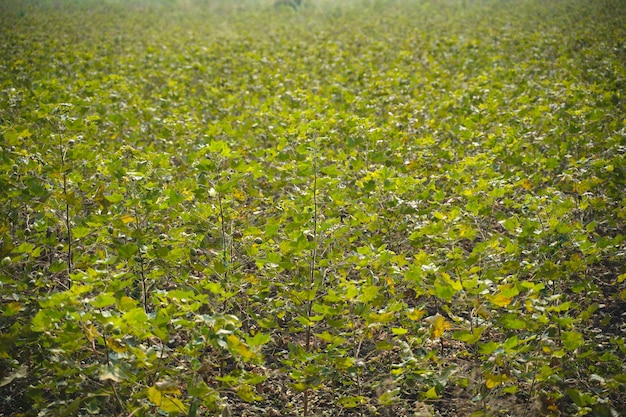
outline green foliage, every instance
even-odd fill
[[[623,313],[626,302],[625,202],[626,16],[620,1],[392,1],[304,2],[297,12],[258,1],[146,1],[8,0],[0,3],[0,253],[0,411],[1,415],[324,415],[457,415],[462,416],[550,415],[613,416],[622,411],[626,381]]]

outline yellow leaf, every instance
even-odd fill
[[[234,189],[232,193],[234,198],[240,202],[245,200],[246,198],[246,194],[242,191],[238,189]]]
[[[388,277],[386,279],[387,288],[391,295],[395,295],[395,282],[392,278]]]
[[[395,313],[393,312],[386,312],[382,313],[372,313],[369,318],[368,322],[370,323],[385,324],[391,322],[395,317]]]
[[[85,334],[87,338],[90,342],[93,342],[95,338],[99,337],[99,332],[97,328],[92,324],[89,324],[84,327]]]
[[[120,218],[123,223],[127,224],[132,222],[136,222],[136,219],[132,216],[127,214],[125,215],[124,215]]]
[[[245,384],[241,385],[237,388],[237,394],[240,398],[246,402],[252,402],[257,401],[262,399],[262,397],[258,396],[255,391],[250,385]]]
[[[443,220],[447,218],[447,216],[441,212],[435,211],[433,214],[434,217],[440,220]]]
[[[104,195],[105,188],[104,185],[100,184],[97,189],[95,193],[93,198],[96,203],[102,208],[107,208],[110,206],[110,202],[107,201]]]
[[[3,316],[7,317],[8,316],[13,316],[20,313],[20,312],[24,310],[23,306],[18,302],[12,302],[7,304],[3,312]]]
[[[524,306],[525,306],[527,312],[533,312],[535,311],[535,307],[533,305],[532,300],[528,299],[527,298],[524,302]]]
[[[429,317],[425,320],[431,325],[432,337],[434,338],[438,338],[442,336],[445,331],[451,327],[450,323],[442,316],[439,314]]]
[[[483,305],[482,305],[475,309],[475,313],[479,316],[484,319],[489,319],[491,314],[489,310]]]
[[[163,401],[159,408],[169,413],[173,413],[174,412],[186,414],[188,413],[188,409],[182,402],[180,399],[172,397],[164,396]]]
[[[187,407],[177,398],[166,395],[161,392],[157,387],[153,386],[148,389],[147,395],[149,400],[154,404],[161,410],[167,413],[187,413]]]
[[[510,304],[511,302],[511,298],[509,297],[505,297],[505,296],[501,294],[497,294],[492,297],[491,296],[491,301],[496,305],[500,307],[504,307]]]
[[[117,304],[118,304],[118,309],[121,311],[126,312],[131,310],[132,309],[136,308],[137,304],[136,300],[130,297],[126,296],[122,296],[119,300]]]
[[[435,387],[431,387],[425,394],[425,397],[428,399],[434,399],[439,398],[439,396],[436,391]]]
[[[161,392],[163,393],[174,394],[181,394],[181,393],[176,382],[174,381],[169,380],[165,379],[167,380],[162,380],[155,383],[155,387]]]
[[[119,338],[111,337],[107,339],[107,344],[110,349],[117,353],[121,353],[126,351],[128,347],[124,344],[122,342]]]
[[[410,308],[406,313],[407,318],[411,320],[416,321],[420,320],[424,315],[426,312],[426,310],[422,309],[417,310],[419,309]]]
[[[160,405],[162,401],[163,395],[156,387],[150,387],[148,390],[147,395],[148,393],[148,399],[153,403],[158,406]]]
[[[501,375],[486,373],[484,374],[485,380],[485,384],[488,389],[490,389],[494,388],[504,382],[508,379],[506,375]]]
[[[183,196],[185,197],[185,201],[193,201],[195,198],[194,194],[190,192],[191,191],[185,189],[185,190],[182,191]]]
[[[244,360],[254,359],[257,355],[253,352],[243,343],[234,335],[231,334],[226,337],[229,348],[233,351],[242,356]]]

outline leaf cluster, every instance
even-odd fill
[[[0,391],[0,415],[320,415],[615,416],[626,402],[624,315],[626,301],[625,200],[626,17],[620,1],[390,1],[306,2],[296,11],[257,1],[7,1],[0,3]]]

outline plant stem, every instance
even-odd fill
[[[139,247],[139,270],[141,282],[142,292],[142,301],[144,312],[148,313],[148,285],[146,277],[145,262],[141,248],[142,244],[138,239],[137,243]],[[133,211],[133,215],[136,220],[136,229],[140,232],[140,236],[143,235],[142,226],[142,219],[140,219],[139,214],[136,208]]]
[[[315,286],[315,275],[317,252],[317,245],[318,241],[317,230],[317,219],[318,215],[317,200],[317,159],[315,156],[314,161],[313,195],[313,248],[311,249],[310,264],[309,273],[310,271],[310,284],[312,288]],[[312,330],[310,324],[307,324],[306,335],[306,350],[309,351],[311,343],[311,334]],[[307,318],[309,318],[312,312],[313,301],[309,300],[307,303]]]
[[[120,409],[125,411],[126,407],[125,407],[123,402],[118,393],[113,382],[114,381],[109,380],[109,384],[111,387],[114,394],[114,396],[117,402]]]
[[[68,268],[68,274],[72,272],[72,232],[70,220],[70,209],[69,202],[67,199],[67,175],[64,171],[63,176],[63,185],[64,193],[66,197],[65,214],[65,220],[68,238],[67,262]]]
[[[71,286],[71,280],[69,276],[72,272],[72,231],[70,217],[70,206],[69,201],[66,163],[66,151],[63,146],[61,137],[59,134],[59,150],[61,157],[61,163],[63,186],[63,193],[65,201],[65,225],[67,232],[67,242],[68,240],[67,254],[68,287]]]
[[[308,389],[304,391],[303,408],[303,416],[306,417],[308,416],[308,393],[309,393]]]
[[[222,194],[218,192],[218,202],[219,208],[221,229],[222,239],[222,254],[224,266],[226,268],[226,272],[224,274],[224,278],[227,279],[228,275],[228,249],[227,240],[226,225],[222,201]]]
[[[318,175],[317,156],[317,144],[315,142],[313,160],[313,184],[312,188],[313,206],[313,246],[310,253],[310,263],[309,268],[311,289],[315,289],[315,275],[318,240],[317,222],[318,216],[317,193],[317,179]],[[313,301],[308,299],[306,309],[307,322],[305,348],[306,352],[309,352],[311,348],[312,330],[310,323],[308,320],[311,317]],[[309,391],[307,388],[304,392],[303,409],[304,417],[308,416]]]
[[[140,266],[140,273],[142,285],[142,300],[144,311],[144,312],[148,313],[148,291],[146,279],[145,274],[144,261],[143,256],[140,252],[139,256]]]
[[[108,337],[108,334],[105,330],[103,333],[104,346],[105,352],[105,357],[107,366],[111,366],[110,355],[110,353],[107,341]]]
[[[536,373],[534,373],[530,388],[529,389],[528,398],[527,402],[528,406],[524,414],[524,417],[528,415],[529,410],[531,410],[531,403],[534,390],[536,381]]]

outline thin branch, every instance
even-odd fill
[[[222,254],[224,265],[226,268],[228,264],[228,251],[227,238],[226,225],[223,207],[222,200],[222,194],[218,192],[218,200],[220,216],[221,229],[222,239]],[[227,271],[224,276],[227,277]]]
[[[68,249],[67,250],[67,260],[68,282],[68,288],[71,284],[71,280],[69,276],[72,272],[72,231],[70,217],[70,208],[68,190],[68,186],[66,164],[66,149],[63,147],[61,134],[59,137],[59,151],[61,158],[61,163],[63,186],[63,193],[65,201],[65,225],[67,232]]]
[[[317,257],[318,237],[317,223],[318,219],[317,188],[318,167],[317,164],[317,144],[315,142],[313,160],[313,185],[312,189],[313,205],[313,248],[311,249],[310,264],[310,281],[311,289],[315,289],[315,274]],[[311,350],[312,331],[311,324],[307,322],[305,348],[307,352]],[[309,407],[309,390],[304,390],[303,409],[304,417],[308,417]],[[307,303],[307,321],[310,317],[312,312],[313,301],[309,300]]]
[[[311,249],[310,264],[309,273],[310,271],[310,281],[311,289],[315,288],[315,274],[317,257],[318,237],[318,215],[317,192],[317,179],[318,175],[317,158],[317,143],[314,148],[313,167],[313,185],[312,189],[313,199],[313,248]],[[311,346],[311,336],[312,330],[310,324],[307,324],[306,335],[306,350],[309,351]],[[309,300],[307,304],[307,319],[311,316],[313,301]]]

